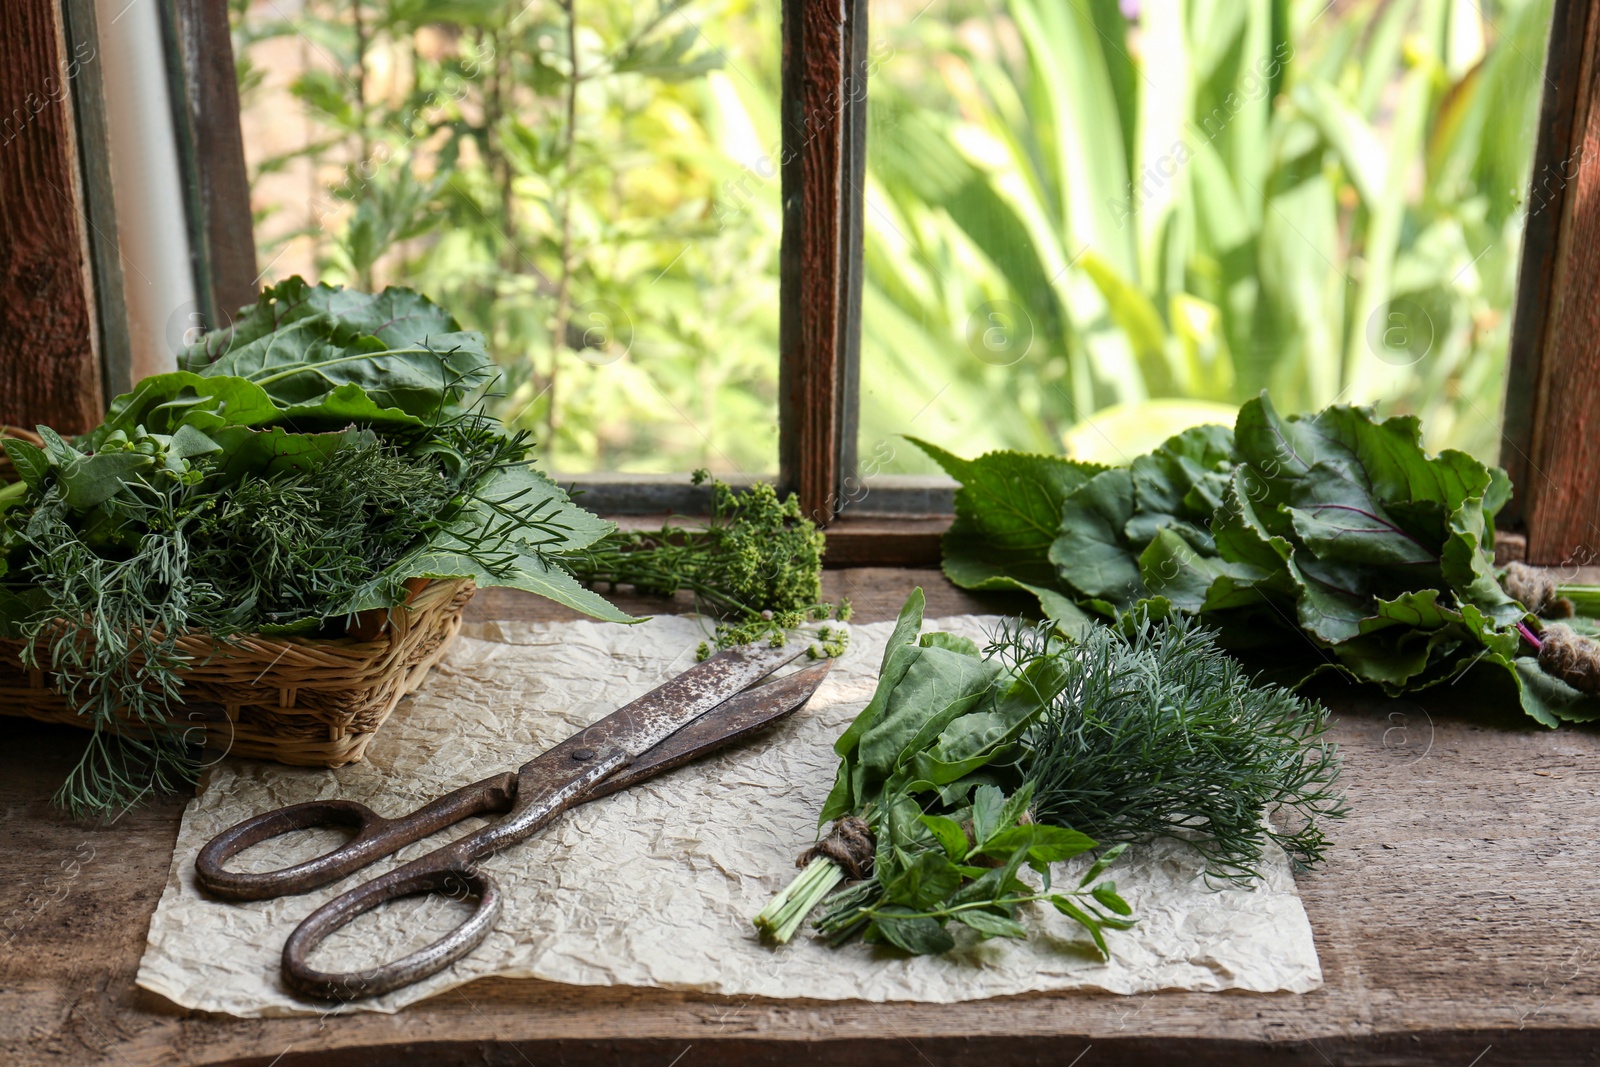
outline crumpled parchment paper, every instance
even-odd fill
[[[832,742],[870,698],[890,623],[854,626],[850,647],[805,709],[757,739],[569,812],[549,829],[484,864],[505,891],[505,909],[497,927],[475,952],[439,975],[385,996],[351,1001],[330,1009],[392,1011],[483,976],[530,977],[573,984],[647,986],[769,997],[949,1002],[1044,990],[1092,989],[1127,994],[1166,989],[1306,992],[1322,984],[1313,938],[1285,856],[1275,850],[1263,880],[1248,888],[1208,886],[1196,855],[1178,844],[1132,847],[1110,871],[1140,921],[1132,932],[1107,931],[1113,959],[1102,964],[1079,928],[1044,905],[1030,909],[1031,939],[962,943],[946,956],[910,958],[858,943],[836,950],[804,933],[783,949],[761,945],[748,921],[795,872],[794,857],[815,838],[815,818],[835,774]],[[194,886],[193,857],[216,833],[255,813],[310,799],[349,797],[395,817],[455,787],[512,767],[691,665],[706,624],[689,617],[662,617],[637,625],[562,623],[491,626],[462,637],[420,691],[400,706],[369,748],[367,762],[329,771],[226,758],[210,769],[183,819],[166,888],[152,921],[137,983],[187,1008],[251,1017],[328,1013],[330,1005],[298,999],[283,988],[278,969],[284,938],[305,915],[338,892],[449,840],[441,834],[335,884],[302,896],[242,904],[208,901]],[[461,920],[469,905],[440,898],[413,898],[371,912],[328,940],[311,958],[321,970],[352,971],[412,952]],[[342,840],[337,831],[307,831],[256,846],[233,861],[236,868],[266,870],[311,857]],[[982,639],[998,620],[964,615],[928,625]],[[1066,884],[1082,858],[1056,879]]]

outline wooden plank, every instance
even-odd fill
[[[197,290],[207,328],[226,328],[240,307],[255,304],[258,282],[249,186],[239,118],[236,73],[229,26],[227,0],[162,0],[163,23],[170,53],[168,59],[181,166],[185,174]]]
[[[110,141],[95,0],[63,0],[62,7],[69,72],[76,72],[71,79],[73,109],[82,175],[85,221],[93,275],[94,313],[105,397],[113,397],[131,389],[132,350],[124,288],[123,263],[110,168]]]
[[[1502,524],[1522,524],[1527,494],[1523,488],[1535,474],[1530,458],[1541,362],[1547,343],[1548,312],[1557,259],[1557,246],[1569,187],[1577,174],[1573,150],[1574,115],[1578,100],[1586,25],[1591,5],[1584,0],[1554,0],[1545,66],[1545,87],[1528,194],[1515,308],[1509,348],[1499,463],[1511,477],[1515,493],[1499,517]]]
[[[788,0],[783,6],[783,58],[782,91],[783,149],[781,167],[783,226],[780,260],[780,484],[798,494],[804,512],[823,525],[832,518],[839,479],[841,202],[843,136],[844,24],[841,0]]]
[[[1307,995],[1164,993],[1141,996],[1043,995],[952,1005],[767,1000],[666,990],[589,988],[510,980],[482,980],[396,1014],[242,1021],[187,1012],[132,987],[150,916],[162,889],[183,803],[169,798],[128,814],[112,826],[81,826],[49,808],[45,797],[70,764],[82,737],[68,728],[9,722],[0,755],[0,870],[0,939],[0,1061],[8,1064],[273,1064],[699,1064],[916,1065],[981,1062],[987,1067],[1042,1063],[1238,1065],[1420,1064],[1592,1064],[1600,1038],[1600,887],[1593,875],[1592,845],[1600,836],[1600,733],[1530,729],[1520,715],[1481,705],[1482,694],[1445,689],[1425,705],[1389,700],[1338,684],[1323,694],[1336,711],[1332,734],[1344,753],[1351,815],[1336,828],[1327,865],[1298,879],[1322,962],[1326,987]],[[913,584],[930,593],[929,617],[995,607],[950,587],[935,572],[910,570],[828,571],[828,590],[853,595],[861,622],[890,619]],[[525,594],[484,595],[471,609],[478,623],[554,619],[560,610]]]
[[[82,199],[70,101],[69,68],[60,10],[54,0],[8,0],[0,6],[0,422],[29,426],[44,422],[64,432],[79,433],[98,423],[104,404],[93,317],[93,291],[83,225]]]
[[[842,513],[848,505],[847,484],[858,472],[860,350],[864,256],[868,67],[868,0],[844,0],[841,156],[839,193],[840,213],[839,246],[840,263],[838,341],[835,468],[830,500],[832,515]]]
[[[847,515],[836,519],[827,529],[827,548],[823,563],[829,568],[873,566],[937,567],[941,559],[941,539],[951,522],[951,516],[906,517],[884,518]]]
[[[1508,387],[1505,459],[1509,460],[1520,498],[1511,518],[1522,517],[1528,531],[1528,558],[1535,563],[1589,562],[1600,550],[1600,484],[1592,476],[1600,457],[1600,300],[1600,171],[1600,106],[1600,18],[1593,3],[1560,6],[1551,45],[1552,87],[1546,90],[1544,131],[1537,156],[1527,244],[1519,288],[1517,332]]]

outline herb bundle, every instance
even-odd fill
[[[1264,394],[1241,407],[1234,429],[1207,425],[1183,432],[1122,468],[1106,468],[1055,457],[1001,451],[966,461],[922,440],[914,442],[957,479],[956,520],[944,538],[944,573],[966,589],[1022,589],[1037,596],[1045,614],[1069,630],[1082,631],[1092,620],[1187,615],[1203,618],[1226,649],[1269,668],[1272,677],[1295,686],[1331,670],[1399,695],[1453,680],[1475,667],[1514,685],[1526,713],[1545,725],[1600,719],[1600,684],[1585,691],[1572,685],[1600,672],[1552,670],[1555,653],[1541,655],[1543,621],[1503,588],[1493,562],[1494,517],[1511,493],[1505,473],[1459,452],[1425,453],[1414,416],[1377,420],[1369,409],[1338,405],[1312,415],[1281,417]],[[1563,588],[1551,603],[1593,604],[1593,591]],[[1600,666],[1600,648],[1586,643],[1580,650],[1586,661]]]
[[[1083,834],[1028,819],[1029,791],[1021,782],[1022,737],[1039,710],[1031,691],[1052,668],[1043,663],[1016,677],[967,639],[944,633],[920,633],[925,599],[918,588],[903,607],[885,651],[875,695],[834,746],[842,765],[818,821],[840,820],[797,879],[754,920],[765,937],[788,941],[808,913],[849,874],[871,876],[827,899],[822,927],[836,944],[857,935],[914,953],[938,953],[953,947],[952,922],[972,930],[979,938],[1026,936],[1016,914],[1022,906],[1043,899],[1084,926],[1104,953],[1103,927],[1125,926],[1129,910],[1110,882],[1087,886],[1105,867],[1100,863],[1075,891],[1051,892],[1049,865],[1097,847]],[[1037,888],[1018,877],[1025,865],[1041,879]]]
[[[5,450],[21,481],[0,492],[0,634],[20,639],[25,661],[51,671],[65,697],[95,728],[86,752],[56,798],[77,813],[110,811],[194,776],[195,762],[179,716],[184,659],[176,643],[193,631],[225,642],[247,632],[337,634],[346,616],[403,604],[411,579],[462,577],[534,591],[604,619],[629,618],[573,578],[560,559],[605,535],[612,526],[573,505],[555,484],[529,467],[531,443],[477,410],[494,374],[480,335],[460,332],[453,319],[415,293],[395,288],[374,296],[291,280],[269,291],[229,332],[207,336],[179,357],[180,371],[148,378],[113,403],[99,428],[71,443],[41,426],[42,447],[7,439]]]
[[[1129,632],[1093,627],[1079,641],[1063,640],[1052,626],[1008,625],[983,653],[969,640],[942,633],[920,634],[923,600],[920,589],[905,604],[887,648],[874,697],[835,744],[842,763],[818,824],[836,820],[833,831],[802,858],[804,870],[754,921],[765,937],[787,941],[820,902],[819,929],[837,944],[857,935],[914,953],[944,952],[955,944],[950,925],[966,926],[978,938],[1027,936],[1018,914],[1028,903],[1047,902],[1082,926],[1105,956],[1105,930],[1129,927],[1131,910],[1110,881],[1096,881],[1129,844],[1170,836],[1196,847],[1211,873],[1236,881],[1251,878],[1269,841],[1306,865],[1321,859],[1324,822],[1345,814],[1333,785],[1340,767],[1334,749],[1322,741],[1326,711],[1276,686],[1253,685],[1205,631],[1183,620],[1140,620]],[[1109,844],[1072,889],[1062,892],[1051,884],[1051,864]],[[835,892],[847,876],[858,881]]]
[[[682,589],[692,593],[698,609],[720,618],[716,643],[721,647],[761,640],[782,641],[784,634],[808,621],[834,617],[847,622],[850,612],[848,600],[836,607],[821,603],[821,563],[825,537],[803,513],[793,493],[781,501],[771,485],[759,481],[741,494],[703,470],[693,473],[694,485],[711,484],[712,514],[705,526],[689,527],[667,524],[654,531],[614,531],[590,546],[563,557],[575,576],[589,585],[632,586],[641,594],[669,596]],[[829,656],[842,652],[845,631],[824,627],[818,633]]]

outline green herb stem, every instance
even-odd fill
[[[264,374],[260,371],[253,375],[244,375],[247,379],[264,388],[279,381],[302,374],[323,374],[327,368],[347,363],[366,361],[397,355],[434,354],[432,349],[418,346],[361,352],[335,357],[312,363],[294,364],[282,369],[276,369],[272,366],[264,367],[261,371],[272,371]]]
[[[1555,596],[1570,601],[1576,614],[1588,617],[1600,616],[1600,585],[1571,584],[1557,586]]]
[[[779,944],[787,943],[798,929],[806,917],[845,877],[845,872],[832,860],[820,857],[811,861],[752,921],[764,940]]]
[[[24,499],[29,489],[28,483],[20,480],[0,487],[0,511],[4,511],[8,507]]]

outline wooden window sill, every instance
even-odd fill
[[[1600,938],[1594,930],[1600,891],[1589,856],[1600,833],[1600,732],[1530,728],[1519,714],[1483,709],[1472,692],[1436,691],[1423,703],[1388,700],[1338,685],[1322,694],[1336,713],[1332,733],[1345,755],[1350,817],[1335,829],[1328,863],[1298,880],[1324,969],[1325,988],[1306,995],[1163,993],[1143,996],[1045,995],[954,1005],[791,1002],[651,989],[584,988],[514,980],[484,980],[391,1015],[241,1021],[184,1012],[132,986],[148,923],[163,888],[183,801],[166,797],[106,827],[76,825],[47,803],[81,742],[69,728],[16,722],[0,755],[0,802],[9,814],[0,844],[0,912],[7,916],[8,949],[0,963],[0,1060],[8,1064],[350,1064],[427,1063],[708,1064],[773,1063],[907,1065],[983,1062],[989,1067],[1023,1063],[1213,1064],[1569,1064],[1589,1063],[1600,1040]],[[1011,610],[1002,599],[973,597],[927,569],[839,568],[824,574],[827,595],[853,597],[861,623],[890,619],[915,584],[929,593],[928,616]],[[479,622],[559,618],[550,602],[498,591],[481,594],[468,611]],[[646,613],[683,609],[657,600],[623,605]],[[64,878],[62,862],[76,859],[80,873]]]

